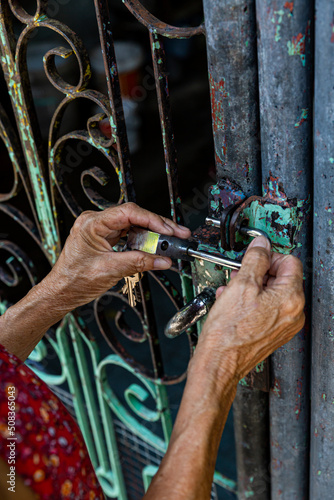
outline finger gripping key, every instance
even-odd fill
[[[127,249],[132,250],[140,250],[149,253],[167,257],[174,259],[177,259],[189,261],[194,261],[194,257],[188,254],[189,249],[196,250],[198,247],[198,243],[190,240],[181,239],[173,236],[162,235],[142,228],[132,227],[128,236]]]

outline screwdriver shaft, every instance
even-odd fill
[[[235,261],[231,259],[226,258],[214,255],[204,252],[191,249],[188,249],[188,255],[197,259],[202,259],[206,261],[220,265],[231,269],[238,270],[241,268],[241,262]]]

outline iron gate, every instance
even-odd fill
[[[263,197],[247,207],[252,224],[269,232],[277,250],[295,253],[304,261],[308,322],[313,308],[312,373],[312,406],[310,402],[311,363],[309,326],[241,382],[234,405],[238,484],[216,470],[212,498],[233,498],[237,490],[240,499],[330,499],[333,482],[333,370],[332,255],[332,196],[334,100],[334,30],[334,1],[306,1],[203,0],[205,24],[195,27],[175,27],[158,20],[137,0],[123,0],[124,5],[146,29],[150,40],[172,218],[180,221],[183,207],[178,192],[178,168],[171,114],[164,44],[167,38],[185,39],[206,35],[216,162],[217,183],[210,188],[208,214],[217,217],[223,209],[255,195]],[[108,96],[90,88],[90,61],[83,43],[68,26],[50,17],[47,0],[36,0],[35,12],[27,12],[19,0],[0,0],[2,67],[12,108],[0,105],[0,134],[12,166],[11,185],[0,194],[1,232],[0,250],[3,264],[0,275],[3,286],[0,305],[2,312],[43,277],[57,259],[71,222],[82,212],[82,196],[98,209],[135,199],[125,122],[107,1],[94,0],[106,77]],[[186,367],[178,373],[170,372],[166,354],[180,350],[191,354],[197,336],[191,330],[181,341],[162,341],[161,324],[154,296],[165,297],[170,315],[208,284],[216,286],[228,279],[228,272],[200,262],[190,269],[180,263],[168,273],[148,273],[141,283],[142,302],[133,310],[115,288],[96,301],[93,307],[69,313],[54,332],[49,332],[27,361],[62,399],[79,422],[96,472],[107,497],[141,499],[166,450],[172,427],[171,408],[168,402],[169,390],[184,380]],[[46,152],[33,105],[26,52],[38,28],[45,28],[61,36],[64,43],[43,55],[46,77],[62,97],[51,121]],[[63,124],[78,103],[92,102],[100,111],[89,117],[83,129],[64,131]],[[95,151],[104,157],[104,167],[81,168],[79,177],[65,145],[77,140],[77,157],[87,157]],[[194,233],[205,249],[217,251],[219,237],[214,228],[202,227]],[[79,68],[76,82],[69,83],[59,71],[56,61],[75,57]],[[99,123],[107,116],[111,127],[110,141],[100,133]],[[108,190],[116,171],[120,192]],[[241,257],[232,249],[227,255]],[[314,184],[312,178],[314,141]]]

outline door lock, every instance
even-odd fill
[[[176,313],[169,321],[165,329],[165,335],[169,338],[174,338],[178,336],[189,327],[194,325],[197,321],[203,317],[208,313],[215,301],[216,293],[215,288],[207,287],[198,295]]]

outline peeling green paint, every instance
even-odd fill
[[[21,136],[22,147],[28,167],[28,171],[35,200],[36,212],[40,223],[40,227],[43,238],[43,245],[49,257],[51,263],[54,264],[60,251],[59,240],[50,200],[47,189],[46,182],[43,176],[43,168],[42,161],[35,140],[29,116],[29,111],[24,97],[20,73],[18,66],[18,62],[12,55],[8,49],[8,45],[6,39],[6,20],[2,15],[0,21],[0,40],[1,52],[5,54],[5,58],[1,57],[3,71],[9,91],[8,92],[11,98],[20,136]]]
[[[249,220],[249,226],[265,231],[272,241],[273,250],[283,253],[290,253],[297,246],[296,237],[301,228],[304,217],[311,207],[310,199],[298,201],[295,207],[291,206],[285,207],[268,202],[262,204],[258,201],[254,201],[251,205],[244,210],[244,214]]]

